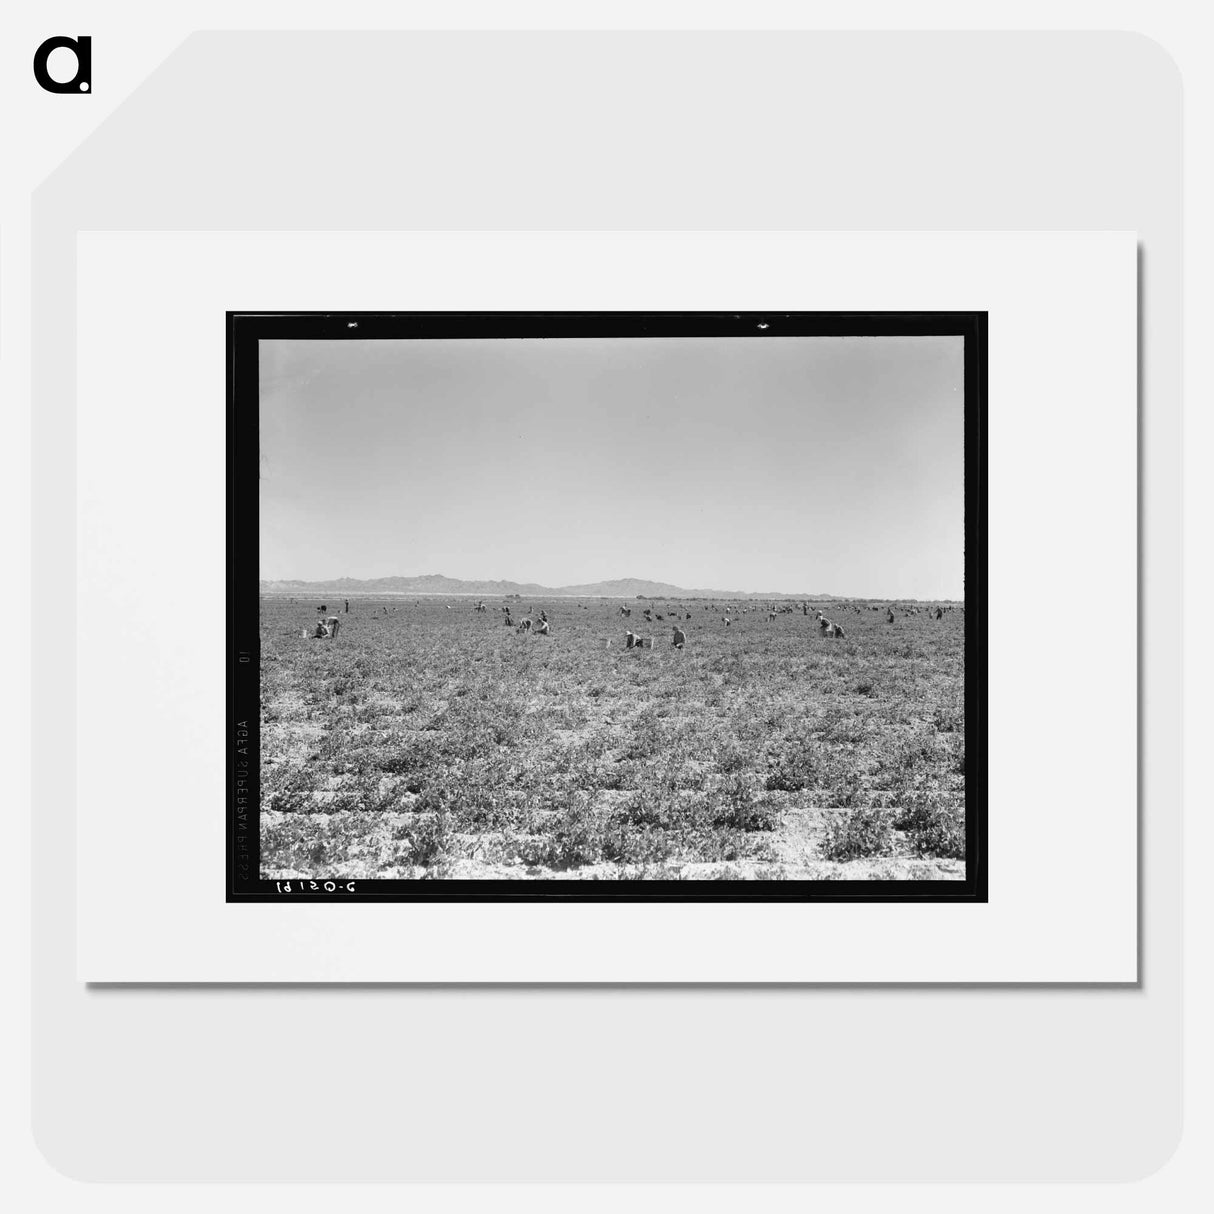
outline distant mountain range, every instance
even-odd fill
[[[839,597],[833,595],[780,592],[751,592],[731,590],[692,589],[641,579],[626,578],[579,585],[548,587],[533,583],[464,580],[433,574],[414,577],[389,577],[370,579],[342,578],[324,581],[260,581],[261,594],[298,594],[315,595],[334,594],[503,596],[513,594],[529,597],[602,597],[635,598],[639,596],[664,599],[687,598],[704,598],[717,599],[752,597],[770,599],[782,598],[815,601],[833,601]]]

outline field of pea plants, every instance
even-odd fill
[[[262,877],[600,879],[933,879],[965,877],[964,607],[949,604],[938,621],[927,605],[884,603],[818,603],[786,612],[777,604],[728,602],[637,603],[605,599],[563,599],[512,604],[514,626],[507,627],[501,600],[405,597],[352,599],[335,638],[315,638],[316,606],[311,600],[266,595],[261,599]],[[518,620],[545,611],[549,635],[517,632]],[[813,613],[817,608],[844,627],[844,638],[823,636]],[[653,640],[653,646],[626,648],[627,629]],[[687,636],[683,649],[671,645],[674,619]]]

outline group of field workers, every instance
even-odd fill
[[[500,606],[503,625],[514,628],[520,635],[551,636],[551,625],[545,609],[525,615],[515,624],[510,604]],[[333,639],[338,636],[341,622],[339,616],[328,614],[327,604],[317,606],[318,617],[314,628],[303,630],[303,637],[314,639]],[[827,618],[820,609],[813,612],[820,635],[825,638],[846,639],[846,632],[840,624]],[[624,647],[628,649],[654,648],[654,640],[628,629],[624,637]],[[688,644],[687,634],[680,622],[671,625],[671,646],[682,651]],[[794,609],[789,604],[767,609],[767,622],[775,621],[779,614],[790,614]],[[649,624],[665,620],[666,616],[647,606],[643,611],[644,621]],[[692,613],[684,608],[675,609],[667,608],[666,612],[675,620],[691,621]],[[937,605],[929,610],[929,615],[939,622],[946,612],[953,609],[951,605],[945,609]],[[620,617],[631,617],[631,606],[619,606]],[[886,607],[887,623],[894,623],[895,615],[893,607]],[[474,612],[482,613],[488,610],[481,599],[473,608]],[[734,621],[729,614],[720,617],[725,626],[731,626]],[[741,605],[736,614],[745,614],[752,609],[752,605]],[[801,603],[803,615],[809,616],[809,604]],[[350,610],[349,599],[344,599],[344,609],[347,614]],[[859,613],[861,608],[852,604],[852,610]],[[711,606],[705,604],[704,611],[713,610]],[[916,612],[921,609],[916,607],[909,610]]]
[[[314,629],[303,629],[304,638],[321,639],[331,639],[337,637],[340,627],[340,616],[327,614],[328,610],[327,605],[322,604],[317,609],[318,616]],[[349,612],[349,601],[345,599],[345,611]]]

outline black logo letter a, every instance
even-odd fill
[[[75,39],[63,36],[48,38],[36,50],[33,60],[33,71],[38,84],[46,91],[54,93],[86,93],[91,91],[91,36],[81,36]],[[59,47],[73,51],[77,61],[77,70],[73,79],[63,82],[55,81],[47,72],[47,64],[50,54]]]

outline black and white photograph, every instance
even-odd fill
[[[1192,542],[1209,534],[1203,292],[1192,271],[1207,240],[1199,159],[1204,42],[1176,5],[1121,5],[1113,28],[1071,1],[967,16],[954,0],[840,21],[837,6],[651,6],[462,5],[456,21],[381,0],[323,14],[251,0],[222,18],[121,0],[76,14],[11,9],[10,127],[0,264],[9,573],[20,591],[7,666],[19,862],[10,879],[18,1066],[4,1182],[30,1209],[133,1202],[148,1185],[222,1186],[232,1214],[280,1185],[297,1214],[336,1200],[512,1210],[636,1210],[789,1208],[828,1190],[865,1214],[891,1199],[963,1205],[977,1183],[1062,1209],[1094,1182],[1117,1209],[1186,1210],[1211,1186],[1200,1105],[1200,930],[1204,815],[1190,813],[1207,701],[1193,672],[1210,648]],[[251,1092],[266,1109],[242,1138]]]
[[[985,313],[743,313],[229,313],[229,895],[230,899],[299,893],[340,898],[811,898],[985,900]]]

